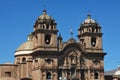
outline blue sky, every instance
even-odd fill
[[[96,20],[102,27],[102,32],[104,33],[103,38],[103,44],[104,52],[107,52],[107,55],[105,57],[105,70],[108,70],[116,68],[120,63],[120,38],[120,0],[0,0],[0,63],[4,63],[9,62],[13,63],[14,61],[14,52],[19,46],[19,45],[27,40],[27,35],[33,31],[33,26],[37,17],[41,14],[43,9],[44,9],[44,2],[46,5],[46,9],[48,14],[54,18],[58,24],[57,27],[60,33],[62,34],[64,42],[65,41],[69,39],[67,38],[70,38],[70,29],[71,27],[74,33],[74,38],[77,39],[76,34],[77,36],[77,31],[79,27],[81,22],[83,22],[87,17],[87,13],[88,15],[89,11],[92,16],[92,18]]]

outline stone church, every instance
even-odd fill
[[[7,63],[5,64],[0,64],[0,80],[104,80],[104,56],[107,54],[103,51],[102,42],[102,36],[103,34],[101,30],[101,26],[95,20],[91,18],[91,15],[88,15],[86,19],[82,22],[78,28],[78,32],[77,36],[78,40],[77,41],[73,38],[72,37],[65,42],[62,41],[62,37],[60,34],[58,35],[57,23],[56,22],[53,18],[48,15],[46,10],[43,10],[42,14],[39,16],[35,23],[33,27],[35,29],[28,36],[28,40],[20,45],[17,49],[14,54],[15,58],[14,64]]]

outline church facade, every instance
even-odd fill
[[[104,56],[107,54],[103,52],[102,41],[102,36],[103,34],[101,30],[101,27],[94,19],[93,20],[89,14],[87,18],[84,22],[82,22],[78,28],[78,33],[77,38],[78,36],[78,41],[77,41],[73,38],[68,39],[67,43],[62,41],[62,36],[58,35],[57,24],[55,20],[47,14],[46,10],[43,10],[43,12],[38,18],[35,23],[33,27],[34,29],[35,30],[28,35],[28,40],[19,46],[17,50],[15,52],[15,59],[14,64],[8,64],[10,63],[4,64],[0,64],[0,80],[104,80]]]

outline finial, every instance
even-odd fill
[[[58,38],[61,39],[62,39],[61,33],[60,32]]]
[[[44,14],[46,14],[46,10],[44,8],[43,13]]]
[[[91,15],[89,13],[88,15],[88,19],[91,19]]]
[[[88,9],[88,19],[91,19],[90,9],[89,11]]]
[[[61,33],[59,33],[59,37],[61,37]]]
[[[73,38],[73,34],[72,27],[70,30],[71,38]]]

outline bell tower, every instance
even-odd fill
[[[102,52],[102,37],[103,33],[101,31],[101,27],[95,20],[91,18],[91,15],[88,15],[88,18],[81,24],[79,29],[78,30],[78,37],[79,41],[83,46],[87,52]]]
[[[57,50],[57,34],[58,30],[56,28],[57,23],[56,23],[54,19],[47,14],[46,10],[43,10],[43,11],[42,15],[39,16],[35,23],[34,28],[34,32],[32,33],[33,35],[33,41],[36,43],[34,44],[37,49],[44,50]]]

